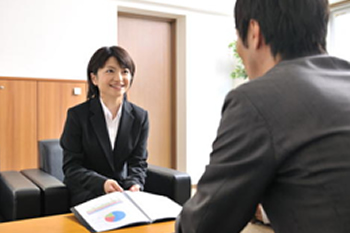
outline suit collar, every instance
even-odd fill
[[[103,149],[105,155],[111,167],[114,172],[114,158],[120,159],[126,155],[126,153],[123,153],[124,149],[128,143],[128,141],[130,138],[133,122],[135,117],[133,113],[133,108],[131,103],[126,100],[124,100],[121,119],[119,125],[118,134],[115,143],[114,152],[112,149],[109,138],[104,115],[101,104],[98,98],[93,98],[95,99],[91,99],[90,110],[92,113],[90,119],[91,124],[98,138],[98,140]]]
[[[104,115],[101,104],[98,98],[93,98],[95,99],[91,99],[90,110],[92,114],[91,113],[90,121],[93,128],[97,136],[99,142],[103,149],[105,155],[113,171],[114,169],[114,165],[113,167],[114,162],[113,160],[112,149],[109,138]]]
[[[126,155],[126,153],[123,153],[124,149],[128,143],[128,141],[132,132],[132,126],[134,122],[135,117],[133,113],[133,108],[131,104],[131,103],[126,100],[124,100],[122,112],[122,115],[120,121],[117,138],[116,137],[115,148],[114,153],[117,158],[120,158]]]

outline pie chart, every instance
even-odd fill
[[[123,212],[121,211],[116,211],[112,212],[108,214],[105,216],[105,220],[108,222],[115,222],[119,221],[125,217],[127,215]]]

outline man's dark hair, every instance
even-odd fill
[[[132,84],[136,68],[134,62],[131,57],[126,50],[121,47],[117,46],[113,46],[109,47],[103,47],[99,49],[94,53],[89,62],[87,69],[88,92],[87,97],[89,99],[99,97],[99,91],[98,87],[93,84],[92,80],[91,73],[97,75],[98,69],[103,68],[107,60],[111,57],[115,57],[121,67],[129,69],[131,76],[130,86]]]
[[[278,54],[284,59],[290,59],[310,55],[318,54],[326,52],[326,43],[327,27],[329,16],[329,7],[328,0],[237,0],[234,11],[236,28],[241,39],[244,45],[247,46],[247,37],[248,27],[251,19],[256,20],[259,24],[265,43],[271,46],[271,51],[274,58]]]

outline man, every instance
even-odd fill
[[[227,96],[222,111],[222,117],[210,158],[210,162],[198,184],[196,195],[186,203],[176,223],[177,233],[239,233],[252,218],[259,203],[263,204],[275,233],[350,233],[350,63],[326,54],[326,37],[329,12],[327,0],[237,0],[235,7],[235,20],[238,37],[237,48],[251,81],[230,92]]]

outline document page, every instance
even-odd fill
[[[149,223],[150,221],[129,199],[124,193],[116,192],[107,194],[100,197],[96,198],[74,207],[75,211],[77,211],[80,215],[90,226],[93,230],[97,232],[120,228],[121,227],[136,223]]]
[[[178,215],[182,209],[182,206],[181,206],[169,198],[161,195],[158,195],[145,192],[128,192],[127,190],[126,194],[130,196],[130,198],[146,213],[149,218],[153,221],[168,219],[175,219]]]

